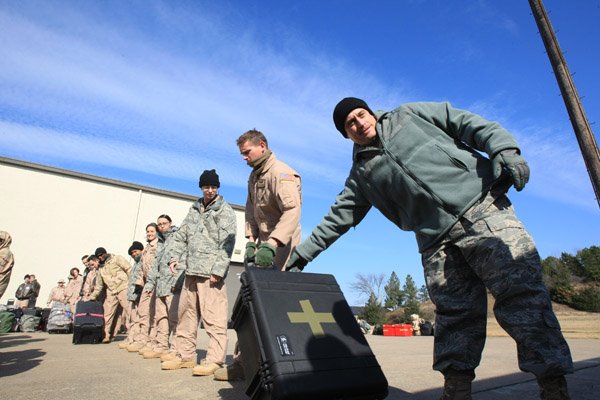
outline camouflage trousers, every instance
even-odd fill
[[[473,370],[479,365],[486,337],[487,307],[487,290],[495,297],[494,314],[501,327],[516,341],[520,370],[533,373],[537,377],[557,376],[572,372],[573,367],[569,348],[561,332],[558,320],[552,310],[548,291],[543,282],[539,255],[532,239],[516,216],[507,197],[503,195],[495,199],[489,193],[480,203],[474,206],[457,222],[440,243],[421,254],[430,297],[436,306],[436,316],[433,369],[443,372],[449,368],[460,371]]]

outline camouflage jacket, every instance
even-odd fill
[[[141,293],[139,292],[136,293],[136,282],[140,277],[142,269],[141,268],[141,256],[135,262],[131,270],[128,282],[127,291],[127,300],[133,302],[138,301]]]
[[[219,195],[210,205],[204,206],[202,198],[195,202],[191,207],[179,230],[173,234],[173,243],[169,252],[169,260],[180,261],[185,264],[186,275],[208,277],[212,274],[225,278],[227,274],[231,256],[234,248],[236,232],[236,216],[231,206]],[[181,259],[185,254],[185,262]]]
[[[157,251],[155,259],[148,275],[146,283],[144,287],[144,291],[156,291],[156,297],[162,297],[167,296],[180,291],[183,283],[183,272],[185,269],[185,253],[184,253],[175,273],[171,273],[169,266],[170,259],[169,254],[174,242],[174,233],[178,231],[177,226],[172,226],[171,231],[163,233],[164,239],[164,245]]]

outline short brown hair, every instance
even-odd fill
[[[265,144],[268,149],[268,143],[267,139],[263,133],[254,128],[242,134],[237,140],[236,143],[239,148],[243,144],[249,140],[253,145],[258,145],[262,140]]]

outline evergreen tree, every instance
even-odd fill
[[[379,302],[375,293],[371,293],[367,302],[363,310],[361,317],[369,323],[369,324],[374,326],[383,324],[385,317],[385,313]]]
[[[581,262],[578,257],[574,256],[569,253],[563,252],[561,255],[560,260],[565,267],[567,267],[571,274],[580,277],[585,277],[585,270]]]
[[[594,282],[600,282],[600,247],[596,246],[592,246],[577,252],[577,258],[583,266],[584,274],[585,278]]]
[[[426,285],[422,285],[418,292],[418,293],[417,297],[419,302],[421,302],[421,303],[429,300],[429,293],[427,288]]]
[[[411,321],[410,315],[415,314],[419,314],[420,310],[418,298],[418,291],[413,279],[410,274],[406,276],[405,283],[403,287],[403,292],[405,297],[404,310],[404,319],[403,317],[405,323],[410,323]]]
[[[593,312],[600,312],[600,290],[592,287],[589,287],[574,295],[573,298],[573,307],[580,310],[584,311]]]
[[[386,295],[384,306],[387,308],[394,310],[401,306],[404,298],[403,293],[401,289],[400,282],[395,272],[392,272],[387,284],[384,288]]]
[[[564,252],[559,260],[551,256],[543,261],[542,262],[543,270],[547,271],[549,278],[547,281],[552,300],[559,303],[570,305],[575,291],[573,285],[572,271],[574,267],[574,257]],[[568,262],[572,266],[567,266]]]

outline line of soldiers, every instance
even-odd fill
[[[214,375],[215,379],[226,380],[243,378],[243,371],[239,362],[241,355],[236,345],[235,361],[230,367],[224,366],[227,346],[228,301],[225,282],[236,237],[236,218],[233,209],[219,194],[220,181],[217,172],[213,169],[204,171],[198,180],[202,195],[190,208],[180,227],[175,226],[169,216],[164,214],[146,226],[146,245],[136,241],[128,248],[128,254],[136,261],[132,267],[123,256],[111,254],[101,247],[83,261],[88,267],[81,293],[82,300],[104,300],[105,334],[103,343],[110,343],[117,333],[119,324],[115,322],[116,314],[121,310],[127,325],[127,339],[118,344],[118,348],[142,355],[144,359],[160,358],[163,371],[190,367],[194,376]],[[263,133],[254,129],[242,134],[237,142],[242,157],[253,169],[249,181],[249,190],[245,213],[246,259],[252,258],[257,266],[283,270],[292,250],[300,241],[301,182],[298,173],[276,158],[269,148],[267,140]],[[206,355],[198,364],[196,352],[198,327],[201,322],[209,338]]]

